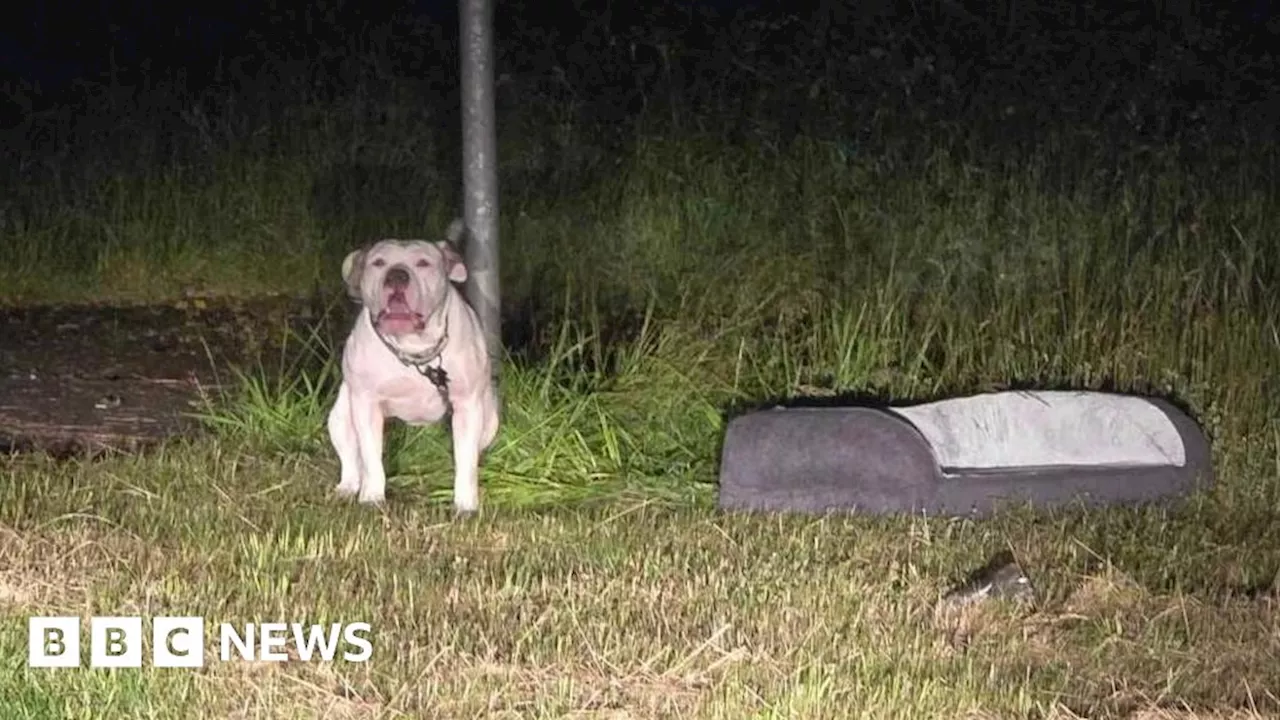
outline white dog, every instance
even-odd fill
[[[384,420],[390,416],[416,426],[440,421],[451,410],[454,463],[454,506],[458,513],[473,513],[479,506],[478,468],[481,454],[492,442],[499,426],[499,410],[484,338],[475,312],[454,284],[464,282],[468,272],[455,245],[465,230],[459,219],[450,226],[446,242],[387,239],[348,254],[341,270],[351,296],[363,304],[345,346],[342,359],[342,383],[328,419],[329,436],[341,463],[341,479],[335,491],[343,498],[358,494],[359,502],[378,504],[384,501],[386,477],[382,460]]]

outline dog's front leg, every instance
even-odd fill
[[[382,459],[383,445],[384,417],[380,404],[375,396],[353,393],[350,397],[351,415],[359,447],[359,455],[364,469],[363,478],[359,491],[359,502],[367,504],[381,504],[385,498],[386,477]]]
[[[479,398],[469,398],[460,402],[455,401],[452,414],[452,439],[455,469],[454,490],[454,501],[455,511],[459,514],[471,514],[479,509],[479,490],[478,471],[481,441],[484,428],[483,406]]]
[[[340,386],[335,403],[328,416],[328,430],[331,443],[340,460],[341,472],[341,479],[335,490],[339,497],[349,497],[355,495],[361,487],[361,470],[360,443],[356,431],[353,417],[350,391],[345,381]]]

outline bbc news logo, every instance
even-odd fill
[[[329,663],[340,657],[349,662],[366,662],[372,657],[371,628],[368,623],[356,622],[347,624],[307,625],[300,623],[247,623],[241,626],[225,623],[219,624],[219,657],[224,663],[235,659],[284,662],[295,659],[308,662],[317,657]],[[144,637],[143,618],[135,616],[89,618],[89,668],[137,668],[143,665]],[[156,617],[151,620],[150,647],[152,664],[156,667],[199,668],[205,664],[205,623],[202,617]],[[28,667],[70,668],[82,666],[81,619],[75,616],[63,617],[30,617],[28,629]]]

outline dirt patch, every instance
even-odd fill
[[[199,430],[193,416],[233,378],[232,368],[252,367],[269,375],[324,360],[337,350],[357,311],[341,292],[308,297],[276,296],[241,299],[195,297],[164,305],[49,305],[0,307],[0,452],[43,451],[58,456],[96,455],[109,450],[137,451],[168,437],[187,435]],[[504,345],[513,356],[531,358],[542,326],[525,306],[504,308],[503,322]]]
[[[302,338],[319,337],[331,346],[349,313],[340,298],[269,297],[244,300],[188,299],[174,304],[154,306],[41,306],[0,308],[0,451],[42,450],[57,454],[96,453],[111,449],[133,451],[166,438],[198,430],[191,413],[199,410],[204,395],[218,392],[228,380],[230,367],[258,365],[269,372],[283,367],[282,350],[291,343],[295,355],[301,353]]]

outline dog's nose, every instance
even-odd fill
[[[402,267],[392,267],[386,274],[384,278],[384,284],[388,286],[397,287],[403,287],[408,285],[410,280],[410,275],[408,270]]]

